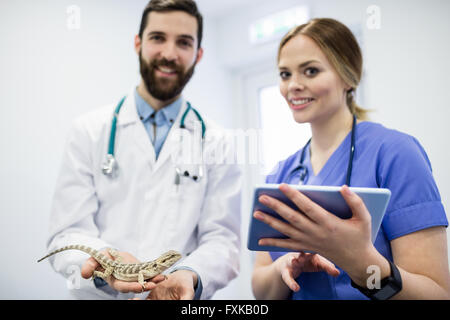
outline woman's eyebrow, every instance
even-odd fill
[[[308,65],[312,63],[321,63],[317,60],[308,60],[308,61],[301,63],[298,67],[299,69],[303,68]],[[287,69],[289,68],[282,65],[278,65],[280,66],[278,67],[280,70],[283,69]]]
[[[302,68],[310,64],[315,62],[320,63],[319,61],[315,60],[311,60],[304,62],[299,65],[299,68]]]

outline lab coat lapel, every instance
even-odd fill
[[[129,93],[118,118],[118,124],[121,129],[125,129],[125,127],[129,127],[128,130],[133,130],[131,135],[133,141],[130,141],[130,144],[135,143],[140,151],[141,151],[144,159],[149,163],[151,167],[154,167],[156,160],[156,154],[153,146],[145,128],[142,122],[139,117],[134,96],[134,89],[129,92]]]

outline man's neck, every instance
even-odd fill
[[[148,91],[144,83],[141,80],[141,82],[137,88],[137,91],[140,96],[156,111],[158,111],[169,105],[175,101],[180,97],[179,95],[170,100],[162,101],[153,97]]]

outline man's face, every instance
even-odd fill
[[[150,94],[155,98],[162,101],[175,100],[181,93],[183,89],[193,74],[197,62],[201,59],[202,53],[202,49],[197,49],[198,44],[197,33],[197,22],[196,18],[182,11],[173,11],[171,12],[151,12],[147,18],[147,25],[143,33],[142,39],[136,39],[136,50],[139,55],[141,76]]]

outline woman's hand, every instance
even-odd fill
[[[284,282],[292,291],[297,292],[300,290],[300,285],[294,280],[303,272],[319,272],[324,271],[330,275],[335,277],[339,275],[339,270],[328,260],[317,254],[300,252],[301,253],[288,253],[274,261],[274,266]]]
[[[289,239],[282,239],[266,238],[259,241],[259,245],[282,247],[297,251],[313,251],[332,261],[349,273],[356,268],[360,267],[357,262],[372,254],[374,249],[371,239],[371,217],[361,198],[354,193],[346,186],[342,186],[341,193],[354,215],[349,219],[341,219],[332,214],[321,207],[300,192],[285,184],[283,184],[278,188],[298,207],[299,211],[294,210],[276,199],[266,196],[260,196],[260,202],[275,211],[289,223],[287,223],[258,211],[254,212],[254,217],[286,235]]]

